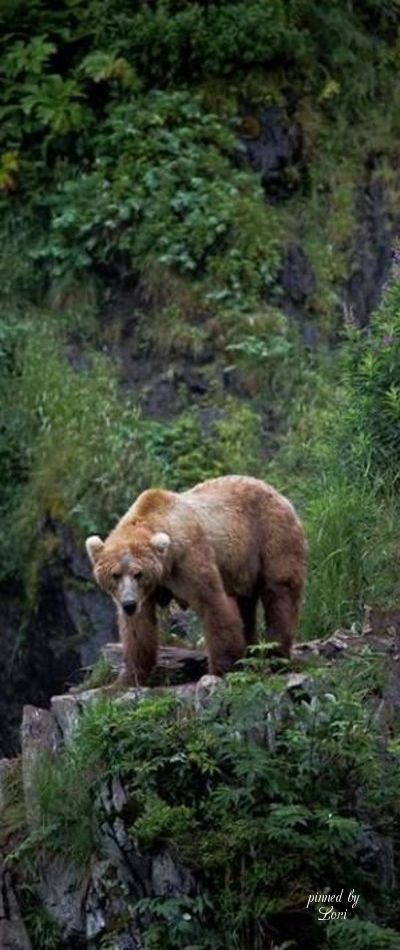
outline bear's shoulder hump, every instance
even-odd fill
[[[137,519],[145,519],[151,516],[163,513],[169,509],[174,499],[174,493],[158,488],[154,488],[144,491],[138,498],[133,507],[133,513]]]

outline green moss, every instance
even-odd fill
[[[164,307],[149,320],[147,316],[142,320],[138,335],[139,345],[145,351],[149,348],[153,352],[159,353],[163,358],[168,359],[179,357],[186,357],[196,362],[202,355],[206,342],[206,332],[202,325],[191,320],[190,304],[184,308],[176,302]]]

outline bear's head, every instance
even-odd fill
[[[94,576],[97,582],[114,600],[119,610],[130,616],[140,611],[142,604],[156,589],[162,583],[165,567],[165,563],[171,541],[169,535],[161,531],[154,533],[143,528],[120,537],[111,535],[104,543],[99,536],[92,536],[86,539],[86,549],[93,568]]]

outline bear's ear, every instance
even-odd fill
[[[95,565],[98,559],[100,553],[103,548],[104,543],[99,536],[91,536],[86,539],[86,550],[89,558],[93,566]]]
[[[168,534],[164,532],[157,532],[150,538],[150,543],[153,548],[158,554],[163,555],[167,552],[171,542],[171,540]]]

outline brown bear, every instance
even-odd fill
[[[97,536],[87,538],[86,545],[96,581],[111,595],[117,605],[120,635],[127,669],[125,681],[141,684],[146,681],[156,661],[158,642],[156,604],[166,602],[171,596],[195,610],[202,621],[208,651],[210,672],[223,675],[245,653],[246,645],[254,643],[257,600],[262,600],[269,638],[279,640],[283,654],[289,656],[297,626],[305,573],[305,545],[302,525],[289,501],[270,486],[252,477],[231,475],[208,480],[181,494],[159,489],[146,490],[139,497],[104,542]]]

